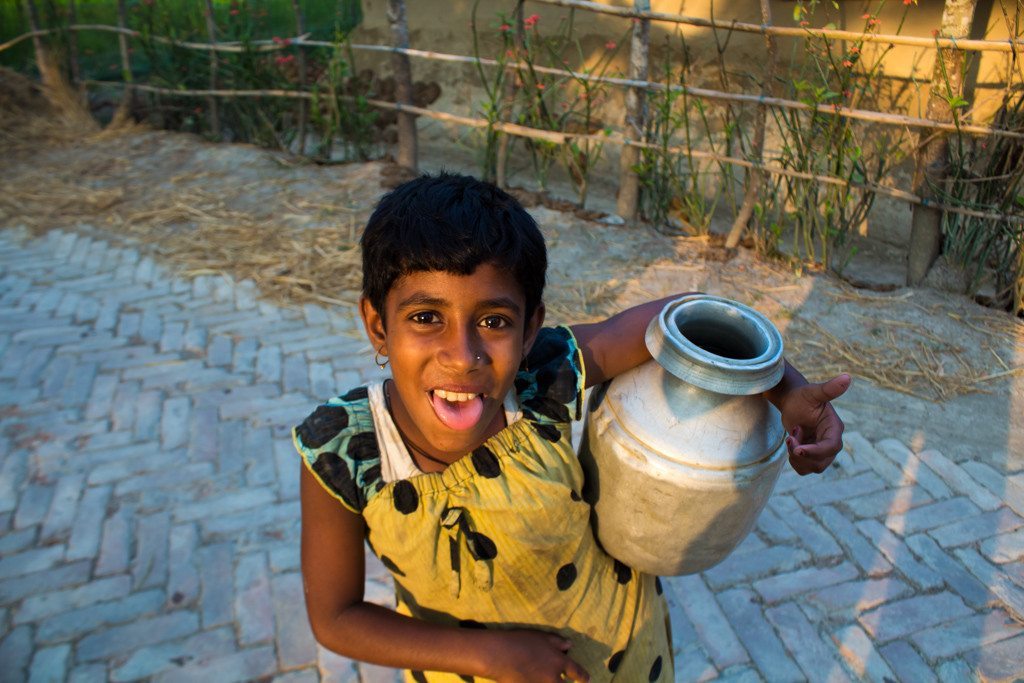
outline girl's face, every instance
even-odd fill
[[[512,274],[489,263],[480,265],[472,274],[464,276],[441,271],[419,271],[399,279],[387,294],[383,319],[365,298],[361,301],[361,314],[374,349],[382,347],[389,359],[393,382],[389,395],[396,424],[413,444],[448,463],[466,455],[504,427],[503,399],[511,389],[518,369],[544,319],[542,305],[526,320],[524,294]]]

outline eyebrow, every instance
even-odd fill
[[[407,308],[424,306],[428,307],[443,308],[449,306],[450,302],[445,299],[431,296],[424,293],[416,292],[400,302],[397,307],[400,310]],[[521,308],[515,300],[509,297],[498,297],[477,302],[478,307],[489,309],[499,308],[508,309],[518,316],[521,312]]]

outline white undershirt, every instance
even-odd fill
[[[384,482],[389,483],[413,477],[422,473],[409,453],[387,408],[382,381],[368,385],[369,404],[375,428],[375,432],[381,458],[381,475]],[[508,392],[503,403],[507,426],[522,418],[514,389]]]

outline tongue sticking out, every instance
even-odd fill
[[[464,430],[472,428],[479,420],[483,411],[483,398],[479,395],[467,401],[452,402],[432,394],[431,399],[434,410],[440,421],[448,427],[455,430]]]

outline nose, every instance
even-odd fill
[[[482,361],[483,351],[479,334],[477,334],[475,326],[470,327],[454,326],[451,331],[445,338],[437,357],[443,366],[459,372],[467,372],[473,369]]]

